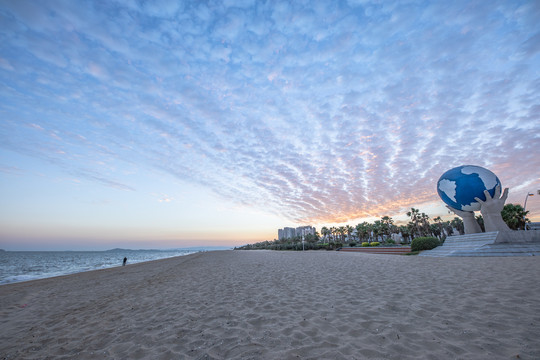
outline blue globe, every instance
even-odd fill
[[[474,200],[475,197],[486,201],[484,190],[488,190],[491,196],[494,196],[496,185],[502,186],[500,181],[494,173],[482,167],[471,165],[464,165],[446,171],[439,179],[437,185],[437,191],[442,200],[448,205],[453,208],[464,211],[476,211],[480,210],[480,203]]]

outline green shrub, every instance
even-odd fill
[[[434,237],[417,237],[412,240],[411,247],[411,251],[431,250],[432,249],[440,245],[440,243],[438,239]]]
[[[350,242],[349,245],[351,247],[355,247],[357,245],[356,242]]]
[[[390,244],[395,244],[395,241],[393,239],[389,239],[385,241],[387,242],[385,243]]]
[[[369,242],[362,242],[361,246],[364,247],[368,247],[369,246]]]
[[[372,246],[378,246],[381,244],[378,242],[373,242],[369,245]]]

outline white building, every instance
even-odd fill
[[[302,237],[308,235],[308,234],[315,235],[316,230],[315,227],[309,226],[304,226],[295,228],[287,227],[278,230],[278,238],[279,240],[291,238],[298,236]]]
[[[295,228],[296,236],[303,236],[301,237],[308,235],[308,234],[315,235],[315,228],[311,226],[305,226],[301,227]]]

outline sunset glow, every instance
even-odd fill
[[[231,246],[276,238],[278,227],[307,225],[352,224],[387,215],[401,222],[411,206],[431,215],[451,218],[436,192],[436,180],[448,169],[469,163],[492,170],[510,190],[509,203],[523,204],[528,191],[537,195],[528,198],[529,219],[540,221],[540,27],[539,1],[410,1],[323,1],[319,2],[283,1],[164,2],[114,1],[0,1],[0,249],[63,249],[129,247],[151,248],[214,245]]]

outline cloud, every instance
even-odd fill
[[[540,121],[540,82],[536,73],[540,60],[535,41],[540,29],[534,19],[539,9],[533,2],[484,4],[467,2],[435,3],[372,2],[320,3],[309,7],[281,1],[264,4],[250,1],[219,4],[188,3],[162,7],[133,1],[85,4],[14,2],[0,6],[3,25],[0,66],[2,122],[0,129],[1,147],[41,159],[69,173],[103,185],[125,190],[138,190],[136,176],[125,182],[120,170],[131,166],[165,173],[184,181],[199,184],[231,201],[255,206],[299,222],[336,222],[363,217],[388,215],[418,204],[437,201],[434,183],[447,168],[468,163],[503,171],[502,178],[514,187],[524,182],[540,185],[537,175]]]
[[[21,169],[15,166],[5,166],[0,164],[0,172],[11,175],[16,175],[16,176],[24,174],[24,171]]]
[[[151,195],[156,198],[158,202],[163,203],[169,203],[173,201],[175,199],[169,195],[163,194],[152,193]]]
[[[14,70],[14,69],[8,60],[1,58],[0,59],[0,67],[6,70],[10,70],[8,71]]]

